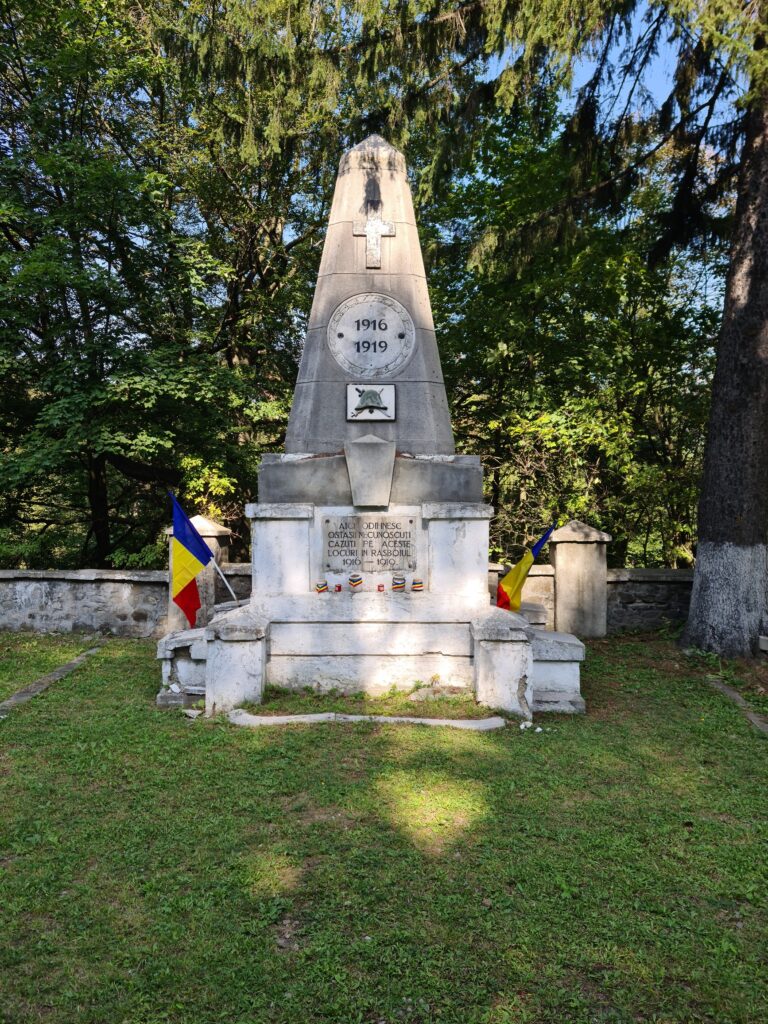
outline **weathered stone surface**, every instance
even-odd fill
[[[327,692],[333,689],[345,694],[361,692],[377,695],[385,693],[393,687],[399,690],[411,690],[417,682],[427,683],[436,675],[442,683],[471,691],[473,684],[473,663],[470,657],[425,653],[417,655],[399,654],[394,652],[388,655],[364,655],[358,654],[336,655],[285,656],[271,655],[266,670],[268,684],[297,690],[308,687],[319,692]]]
[[[159,635],[166,629],[168,574],[162,571],[81,570],[77,571],[33,570],[1,570],[0,575],[0,628],[11,630],[33,630],[39,632],[98,632],[127,637],[150,637]]]
[[[528,628],[527,633],[533,645],[535,659],[542,661],[553,661],[580,662],[584,660],[585,654],[585,646],[578,638],[570,634]]]
[[[520,613],[530,625],[545,629],[547,625],[547,615],[546,608],[540,604],[535,604],[528,602],[521,602],[521,606]]]
[[[528,621],[519,614],[495,607],[487,610],[483,616],[472,621],[471,626],[472,637],[476,640],[527,642],[529,637],[526,631],[528,627]]]
[[[252,543],[253,595],[280,594],[306,595],[310,590],[310,528],[311,522],[309,518],[266,518],[250,515],[252,519]],[[253,512],[253,506],[248,506],[246,514]],[[306,506],[313,516],[314,511],[311,506]]]
[[[346,462],[344,454],[326,455],[307,455],[301,458],[289,455],[267,454],[262,459],[259,470],[259,495],[264,503],[292,503],[303,501],[326,505],[352,505],[352,494]],[[246,516],[249,509],[257,507],[248,505],[246,509]],[[336,451],[343,447],[343,441]]]
[[[432,594],[449,595],[466,606],[466,602],[481,602],[488,605],[487,580],[487,562],[489,527],[487,512],[490,506],[466,505],[457,507],[458,515],[452,519],[434,516],[438,506],[432,506],[433,517],[428,520],[429,566],[429,588]],[[474,507],[479,516],[475,519],[470,513]],[[466,620],[474,617],[470,612]]]
[[[314,514],[314,506],[310,503],[250,503],[245,506],[245,516],[252,520],[256,519],[275,520],[299,520],[312,519]]]
[[[232,724],[253,728],[287,725],[311,725],[328,722],[373,722],[379,724],[404,724],[454,728],[469,731],[488,731],[505,728],[507,720],[496,716],[483,719],[440,719],[409,716],[349,715],[329,712],[325,713],[273,716],[257,716],[240,709],[235,709],[229,713],[229,719]]]
[[[156,655],[158,659],[166,660],[174,657],[176,651],[180,648],[199,648],[200,641],[204,641],[205,631],[204,626],[193,629],[179,630],[167,634],[158,641]]]
[[[395,458],[395,444],[372,434],[367,434],[346,443],[344,449],[354,506],[364,508],[385,508],[389,505]]]
[[[610,535],[578,520],[571,520],[563,526],[554,531],[550,537],[549,544],[568,543],[607,544],[612,540]]]
[[[235,595],[240,600],[249,598],[252,587],[252,568],[250,563],[225,564],[220,567]],[[231,596],[217,574],[215,584],[215,597],[216,607],[220,604],[231,600]]]
[[[606,576],[606,546],[611,536],[574,519],[553,533],[549,541],[550,559],[556,573],[555,604],[555,629],[561,632],[575,634],[581,637],[602,637],[607,633]]]
[[[522,627],[526,623],[522,617],[499,609],[493,609],[489,615],[472,623],[473,645],[474,688],[476,700],[482,705],[511,713],[527,719],[531,718],[531,705],[533,698],[533,689],[531,681],[533,659],[531,645]],[[503,616],[513,621],[505,624]]]
[[[205,641],[209,644],[213,641],[219,640],[231,642],[239,642],[261,640],[265,638],[269,623],[255,612],[252,603],[214,617],[205,629],[204,634]]]
[[[470,657],[472,652],[469,625],[464,623],[421,622],[412,620],[398,623],[361,621],[335,622],[320,621],[304,623],[274,622],[270,628],[270,656],[319,656],[360,655],[389,657],[395,652],[399,655],[440,654],[454,656]]]
[[[370,432],[396,445],[398,451],[452,454],[454,450],[450,421],[404,157],[378,136],[372,136],[345,154],[340,165],[321,264],[286,439],[286,452],[339,452],[345,443]],[[378,380],[396,384],[397,414],[393,422],[362,423],[346,421],[346,383],[371,383],[371,374],[365,372],[366,358],[359,346],[386,343],[386,358],[394,368]],[[328,328],[339,306],[355,296],[361,296],[359,317],[333,323],[333,344],[339,348],[339,362],[329,346]],[[366,308],[375,309],[375,296],[381,295],[393,307],[387,316],[377,314],[370,330],[359,325],[369,324]],[[397,354],[412,338],[416,340],[406,359],[399,361]],[[372,348],[368,350],[373,368],[381,361]],[[399,307],[404,308],[407,323],[400,318]]]
[[[529,628],[528,635],[531,641],[533,658],[532,677],[533,697],[532,710],[537,711],[553,711],[563,713],[582,713],[586,708],[580,692],[580,663],[585,657],[584,644],[572,635]]]
[[[537,689],[534,681],[534,695],[532,710],[537,713],[542,712],[565,714],[583,714],[586,710],[585,700],[579,695],[575,695],[568,691],[541,691]]]
[[[259,494],[265,503],[286,503],[304,501],[325,505],[352,505],[352,493],[345,457],[339,454],[300,457],[270,454],[263,456],[259,472]],[[483,503],[482,470],[479,458],[473,456],[421,457],[398,455],[395,459],[390,498],[393,504],[420,504],[425,501]]]
[[[377,581],[388,582],[387,574],[396,571],[408,573],[416,570],[418,562],[423,560],[421,518],[416,512],[398,514],[390,509],[347,515],[321,514],[322,545],[318,572],[326,571],[333,574],[342,574],[354,571],[374,575]]]
[[[455,597],[449,594],[427,594],[413,595],[409,592],[371,592],[361,595],[346,590],[338,593],[291,595],[261,595],[254,593],[251,604],[257,615],[272,622],[314,622],[323,621],[329,623],[361,621],[398,624],[416,621],[424,623],[456,623],[482,617],[489,611],[487,596],[484,591],[476,601],[467,600],[459,609]],[[418,613],[414,617],[414,602],[418,598]]]
[[[483,500],[482,469],[479,458],[474,456],[433,457],[425,456],[410,458],[404,456],[396,459],[391,498],[393,502],[405,504],[421,504],[426,501],[438,502],[482,504]]]
[[[262,628],[260,637],[258,628],[254,628],[249,632],[253,639],[239,639],[250,634],[245,627],[228,630],[233,639],[223,639],[220,634],[229,632],[220,625],[212,630],[216,635],[208,641],[208,652],[205,664],[205,699],[207,716],[229,711],[244,701],[261,703],[265,681],[266,645]]]
[[[607,571],[607,616],[609,633],[631,630],[652,630],[670,623],[682,622],[687,618],[693,584],[693,571],[684,569],[618,569]]]
[[[432,502],[424,503],[422,507],[422,515],[425,520],[490,520],[493,515],[493,506],[465,501],[460,502]],[[485,561],[487,571],[487,557]]]

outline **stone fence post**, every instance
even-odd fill
[[[605,637],[607,630],[607,569],[606,546],[612,537],[575,519],[552,533],[549,542],[550,561],[555,570],[555,631],[575,634],[580,637]]]
[[[216,563],[221,564],[227,562],[231,532],[228,528],[203,516],[195,515],[190,521],[213,553]],[[202,627],[207,625],[214,613],[216,571],[210,562],[197,577],[201,606],[197,614],[196,627]],[[171,590],[172,572],[172,528],[168,528],[166,532],[169,538],[169,579],[168,602],[168,633],[190,628],[185,615],[172,600]]]

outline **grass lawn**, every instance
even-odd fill
[[[0,632],[0,702],[26,685],[76,657],[80,653],[93,647],[95,642],[94,638],[80,634],[68,635],[44,635],[27,632],[16,633]]]
[[[257,705],[247,703],[243,705],[249,712],[260,715],[308,714],[327,712],[354,714],[399,716],[416,716],[422,718],[463,719],[472,718],[477,719],[489,717],[492,713],[489,709],[478,705],[469,694],[446,695],[432,700],[411,701],[407,693],[394,691],[378,697],[357,694],[346,697],[332,693],[320,695],[311,692],[295,693],[276,687],[267,687],[263,702]]]
[[[705,684],[711,664],[682,656],[668,640],[632,637],[592,643],[584,675],[587,717],[539,717],[542,733],[516,728],[484,734],[404,726],[330,724],[250,731],[154,708],[159,672],[148,642],[111,641],[71,676],[0,721],[0,1021],[75,1024],[256,1024],[317,1022],[383,1024],[594,1024],[697,1022],[759,1024],[768,1020],[766,822],[768,744],[726,699]],[[304,710],[313,699],[275,694],[269,706]],[[408,706],[435,713],[440,703]],[[18,672],[29,673],[21,650]]]

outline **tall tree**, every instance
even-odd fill
[[[754,74],[747,107],[746,138],[740,171],[735,227],[714,385],[699,515],[699,538],[691,609],[685,636],[686,643],[734,657],[755,653],[758,635],[768,631],[768,83],[762,68]],[[761,32],[754,45],[764,51],[765,38]]]
[[[181,62],[158,43],[157,25],[132,4],[77,0],[62,5],[38,0],[3,4],[0,73],[0,370],[4,395],[0,460],[0,514],[5,531],[0,543],[7,562],[109,565],[123,559],[156,558],[155,540],[167,515],[165,488],[176,485],[215,514],[250,497],[258,447],[280,441],[311,278],[302,261],[315,262],[311,236],[321,207],[310,181],[302,188],[295,154],[287,152],[253,163],[234,150],[223,156],[218,122],[203,118],[207,107],[188,91]]]

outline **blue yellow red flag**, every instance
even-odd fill
[[[555,528],[554,523],[534,545],[531,550],[526,550],[522,558],[499,582],[497,590],[497,606],[515,612],[520,612],[522,590],[531,566]]]
[[[196,577],[214,556],[210,549],[195,528],[173,494],[169,492],[173,505],[173,534],[171,548],[171,594],[173,602],[184,612],[191,627],[195,626],[196,616],[201,604]]]

